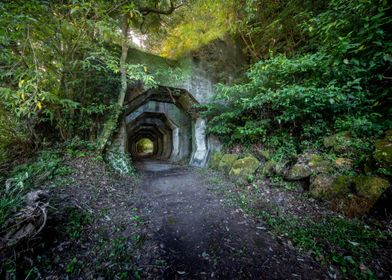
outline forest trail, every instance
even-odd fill
[[[225,204],[224,199],[213,192],[214,187],[206,174],[195,168],[178,166],[156,161],[147,161],[136,164],[143,176],[143,182],[136,192],[140,192],[140,201],[138,206],[145,227],[143,230],[147,237],[141,253],[142,258],[140,266],[145,268],[150,267],[146,276],[151,279],[323,279],[327,277],[320,265],[308,257],[301,254],[293,248],[283,244],[271,235],[264,224],[257,223],[241,211]],[[163,263],[163,269],[154,269],[154,263]]]

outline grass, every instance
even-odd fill
[[[367,265],[372,259],[372,251],[380,247],[380,243],[385,240],[392,237],[387,233],[382,231],[374,226],[370,226],[359,220],[346,218],[341,216],[328,216],[317,219],[309,216],[305,216],[299,217],[291,214],[287,214],[276,206],[272,205],[266,201],[259,195],[260,191],[256,183],[252,183],[250,188],[236,186],[232,184],[225,184],[223,188],[217,190],[223,193],[230,203],[234,204],[253,216],[266,222],[273,233],[277,235],[283,236],[291,241],[296,247],[313,254],[319,261],[325,265],[335,265],[339,269],[341,273],[351,278],[360,279],[378,279]],[[215,183],[222,180],[215,178],[218,176],[210,176],[210,182]],[[288,191],[293,190],[294,186],[283,186],[283,189]],[[279,180],[274,183],[281,183]]]
[[[57,151],[45,150],[38,155],[35,161],[17,166],[11,171],[10,177],[6,179],[5,187],[0,189],[0,224],[4,225],[7,220],[16,212],[21,208],[24,202],[25,195],[30,191],[39,188],[49,180],[52,180],[57,177],[65,176],[72,172],[70,168],[62,165],[62,158]]]
[[[93,219],[92,215],[86,212],[82,212],[78,209],[73,208],[69,208],[65,210],[67,215],[68,220],[66,224],[65,225],[65,231],[70,239],[76,239],[80,237],[86,225],[90,224],[93,220]]]

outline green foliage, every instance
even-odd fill
[[[189,6],[178,11],[174,17],[170,19],[170,23],[159,30],[163,33],[160,35],[162,42],[162,46],[158,45],[159,48],[152,46],[152,49],[166,57],[177,58],[201,47],[216,39],[221,38],[230,30],[235,21],[234,4],[234,0],[206,1],[196,0],[198,1],[189,1]]]
[[[93,219],[91,214],[86,212],[82,212],[78,209],[72,208],[70,208],[65,211],[67,215],[67,221],[65,225],[65,231],[70,239],[76,239],[80,237],[82,232],[85,228],[85,226],[91,223]]]
[[[378,248],[378,242],[385,240],[388,236],[383,232],[376,229],[372,229],[361,222],[338,217],[329,217],[316,221],[309,218],[301,218],[283,215],[274,216],[262,210],[259,215],[265,220],[275,233],[284,235],[291,240],[297,246],[313,253],[319,258],[328,263],[332,263],[339,266],[341,272],[357,279],[375,279],[375,275],[368,269],[361,272],[360,265],[369,261],[370,253],[374,250]]]
[[[134,175],[136,171],[135,170],[132,164],[132,161],[130,156],[129,155],[122,152],[116,151],[109,151],[107,154],[106,159],[108,163],[112,168],[112,169],[120,174],[125,175]]]
[[[299,49],[289,57],[280,53],[265,60],[257,61],[247,72],[245,82],[234,85],[218,85],[215,103],[206,105],[204,114],[209,120],[209,132],[220,136],[224,143],[233,144],[239,141],[245,144],[258,143],[262,142],[268,145],[271,136],[286,132],[297,141],[309,145],[312,141],[317,145],[319,139],[331,131],[350,130],[355,137],[377,136],[391,125],[390,98],[390,90],[389,81],[381,73],[392,73],[391,65],[392,59],[390,51],[392,44],[391,35],[386,29],[391,20],[387,13],[388,6],[382,1],[365,1],[357,2],[342,0],[332,1],[325,10],[317,15],[309,15],[309,20],[301,24],[302,32],[306,32],[310,38],[308,48]],[[281,138],[283,143],[286,138]]]
[[[42,151],[35,161],[16,166],[12,171],[9,178],[8,178],[0,191],[0,224],[4,225],[7,219],[11,217],[12,213],[18,210],[23,204],[25,196],[31,190],[41,187],[47,180],[51,180],[58,176],[63,176],[69,173],[69,168],[61,165],[62,159],[56,151]]]

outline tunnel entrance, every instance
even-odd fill
[[[116,140],[122,150],[129,153],[134,160],[142,160],[148,158],[156,160],[163,160],[173,162],[188,162],[192,165],[199,166],[204,166],[208,158],[207,137],[205,133],[205,122],[198,116],[195,107],[198,103],[190,93],[183,89],[172,88],[160,86],[156,88],[145,90],[136,86],[128,91],[124,112],[124,118]]]
[[[137,156],[141,158],[146,157],[150,157],[153,155],[154,149],[154,145],[153,141],[148,138],[141,138],[136,144],[136,146]]]

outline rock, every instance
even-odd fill
[[[344,197],[351,193],[353,185],[353,178],[355,178],[351,176],[339,175],[333,183],[331,188],[326,197],[331,198]]]
[[[255,157],[249,156],[235,161],[229,173],[229,176],[234,177],[240,179],[246,179],[248,176],[253,175],[259,166],[259,162]]]
[[[291,167],[291,168],[288,172],[285,178],[289,180],[299,180],[304,179],[308,177],[312,174],[312,172],[310,168],[307,164],[299,163],[298,163]]]
[[[229,173],[230,170],[235,161],[238,159],[238,155],[232,154],[224,154],[221,159],[219,163],[219,164],[218,168],[226,173]]]
[[[360,217],[368,213],[372,206],[370,205],[368,200],[364,198],[354,195],[341,199],[335,199],[332,203],[332,209],[345,215],[352,218],[356,217]]]
[[[270,158],[272,157],[272,152],[270,150],[266,149],[263,149],[259,151],[260,156],[267,161],[271,159]]]
[[[311,195],[317,198],[321,198],[329,200],[335,198],[344,197],[350,193],[350,187],[352,183],[352,177],[346,176],[339,176],[337,177],[333,175],[327,174],[317,174],[319,175],[312,176],[310,182],[310,187],[309,187]]]
[[[357,193],[358,196],[363,197],[369,200],[369,202],[373,205],[383,193],[389,186],[389,182],[386,180],[382,178],[374,176],[369,176],[361,175],[354,178],[355,189]]]
[[[337,158],[335,161],[335,165],[340,169],[344,169],[348,170],[353,168],[353,164],[354,164],[353,160],[346,158]]]
[[[351,142],[351,136],[350,132],[346,131],[345,131],[323,138],[323,143],[326,148],[333,148],[334,151],[340,153],[346,152],[352,149],[350,146]]]
[[[284,176],[286,171],[284,164],[279,163],[273,160],[270,160],[265,163],[261,171],[262,175],[265,176],[269,177],[275,175]]]
[[[214,152],[211,157],[210,164],[210,168],[217,169],[218,169],[219,165],[220,162],[223,156],[223,154],[219,152]]]
[[[309,156],[309,158],[308,165],[312,173],[312,174],[321,173],[329,173],[333,172],[333,167],[330,161],[324,159],[321,155],[317,154],[313,154]]]
[[[386,135],[384,139],[376,140],[375,143],[375,150],[373,154],[373,156],[376,161],[378,166],[381,167],[391,169],[392,165],[392,134],[392,130],[388,130]]]
[[[390,129],[386,131],[385,136],[385,140],[392,142],[392,129]]]
[[[330,161],[324,159],[321,155],[317,154],[303,154],[298,157],[297,163],[293,166],[291,168],[288,172],[286,176],[286,180],[301,180],[307,178],[313,174],[313,175],[321,173],[329,173],[333,172],[333,168]]]
[[[327,174],[319,174],[311,177],[309,190],[311,195],[316,198],[324,198],[329,197],[331,196],[331,192],[333,192],[333,185],[336,178],[337,177]]]
[[[333,208],[338,211],[350,217],[359,217],[367,214],[377,201],[382,194],[388,189],[389,185],[388,181],[379,177],[361,175],[359,176],[340,176],[336,177],[326,174],[320,174],[311,178],[310,191],[311,195],[317,198],[324,198],[333,201]]]

